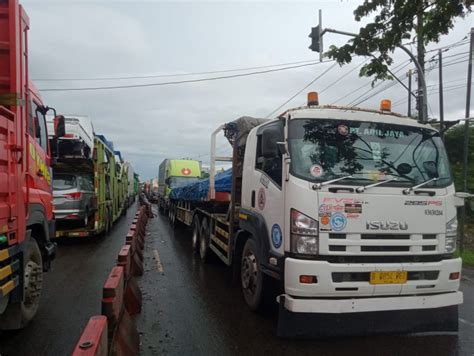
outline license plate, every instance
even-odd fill
[[[407,281],[407,271],[377,271],[370,273],[370,284],[405,284]]]

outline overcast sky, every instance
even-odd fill
[[[176,74],[243,68],[317,59],[319,54],[308,50],[310,29],[317,24],[317,11],[322,8],[324,26],[349,31],[357,31],[360,25],[353,20],[352,12],[360,1],[346,1],[276,2],[272,1],[246,2],[186,2],[95,0],[22,0],[31,20],[30,39],[30,77],[34,79],[64,79],[142,76]],[[97,133],[105,134],[132,164],[143,179],[156,176],[158,165],[164,158],[192,157],[202,159],[206,165],[209,158],[210,134],[218,125],[244,115],[265,117],[329,67],[331,62],[284,71],[231,79],[163,86],[96,91],[42,92],[44,103],[55,107],[60,113],[91,116]],[[467,64],[468,45],[464,44],[445,52],[445,62],[452,64],[444,69],[446,120],[464,117]],[[348,104],[370,88],[370,78],[358,78],[358,70],[354,70],[341,81],[320,94],[320,103]],[[223,75],[219,74],[198,76],[96,81],[35,81],[39,89],[78,87],[89,87],[154,83]],[[303,104],[308,90],[320,91],[365,59],[355,58],[353,64],[342,67],[336,66],[282,109]],[[394,110],[406,114],[408,103],[401,101],[408,95],[401,85],[394,86],[359,105],[375,109],[382,98],[392,98]],[[437,44],[429,48],[445,46],[463,39],[474,24],[471,17],[456,22],[455,28]],[[331,44],[342,45],[348,38],[331,34],[324,37],[325,48]],[[438,93],[429,96],[430,116],[438,117]],[[438,84],[438,69],[428,73],[428,85]],[[407,55],[396,52],[394,68],[406,61]],[[410,66],[405,66],[398,73],[402,80]],[[221,154],[227,151],[224,141],[219,142]],[[382,83],[365,97],[386,85]]]

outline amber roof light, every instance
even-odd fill
[[[310,106],[315,106],[319,105],[318,93],[316,92],[309,92],[307,96],[307,105]]]

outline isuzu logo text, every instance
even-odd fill
[[[366,221],[366,229],[369,230],[408,230],[408,226],[407,222],[393,221]]]

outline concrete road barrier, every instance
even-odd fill
[[[153,216],[151,209],[148,205],[143,205],[137,211],[126,237],[125,245],[119,251],[117,259],[117,266],[113,267],[103,287],[102,304],[102,316],[93,316],[89,321],[72,355],[96,355],[100,356],[111,355],[119,355],[130,356],[138,354],[140,341],[138,332],[134,321],[131,316],[141,313],[142,301],[142,295],[135,277],[143,275],[143,252],[145,244],[146,226],[149,218]]]
[[[102,315],[97,316],[92,316],[89,320],[74,350],[72,354],[74,356],[108,356],[108,335],[107,318]]]

